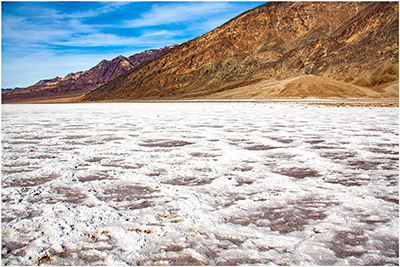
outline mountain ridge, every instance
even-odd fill
[[[136,67],[84,96],[81,101],[123,100],[170,99],[191,99],[208,98],[223,91],[246,87],[269,79],[284,80],[305,75],[319,76],[329,80],[329,85],[338,88],[347,83],[349,90],[354,90],[351,97],[370,98],[398,98],[398,92],[379,94],[374,87],[398,82],[398,2],[269,2],[256,8],[243,13],[206,34],[175,47],[162,56]],[[283,96],[279,94],[272,96],[261,94],[265,98],[279,98]],[[357,95],[357,91],[364,93]],[[358,90],[359,86],[365,89]]]
[[[77,97],[89,92],[94,89],[110,81],[123,73],[148,60],[161,55],[176,45],[172,45],[157,49],[148,50],[126,57],[121,55],[111,60],[103,60],[93,67],[86,71],[80,71],[68,74],[64,77],[57,77],[50,79],[41,80],[35,84],[26,88],[3,91],[2,94],[2,103],[6,103],[21,102],[69,97]]]

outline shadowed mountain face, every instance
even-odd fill
[[[134,68],[108,83],[84,96],[81,100],[88,101],[127,99],[185,99],[208,98],[244,98],[325,97],[398,98],[399,22],[399,2],[270,2],[240,15],[212,31],[172,49],[163,55]],[[328,86],[330,94],[326,95],[323,87],[317,89],[320,78]],[[351,92],[342,95],[343,86]],[[307,84],[311,84],[314,89],[309,89]]]
[[[145,51],[131,56],[127,58],[123,56],[119,56],[110,61],[104,60],[89,70],[69,74],[63,78],[58,77],[48,80],[42,80],[35,84],[24,89],[20,89],[8,91],[2,93],[2,102],[6,103],[37,100],[56,98],[80,96],[110,81],[127,71],[144,62],[160,55],[172,48],[173,46],[157,49]]]

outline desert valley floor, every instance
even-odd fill
[[[2,105],[2,265],[228,265],[251,264],[276,265],[399,265],[399,259],[399,146],[399,107],[340,107],[284,103],[122,103],[23,105]]]

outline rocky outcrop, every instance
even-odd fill
[[[141,53],[133,55],[127,58],[123,56],[119,56],[110,61],[104,60],[92,68],[86,71],[81,71],[74,73],[70,73],[63,78],[59,77],[47,80],[42,80],[32,86],[23,89],[8,91],[2,93],[2,102],[7,103],[20,102],[58,98],[80,96],[108,82],[127,71],[146,61],[161,55],[173,47],[174,46],[164,47],[164,48],[145,51]]]
[[[318,77],[323,77],[324,84],[331,84],[330,92],[320,96],[350,97],[398,97],[395,90],[393,95],[381,88],[398,83],[399,39],[399,2],[270,2],[242,14],[212,31],[172,49],[162,56],[135,67],[108,83],[84,96],[81,101],[141,99],[189,99],[217,97],[224,98],[238,98],[238,95],[228,93],[239,88],[246,88],[246,96],[251,96],[252,85],[262,84],[267,81],[288,81],[296,77],[301,77],[299,86],[287,82],[271,95],[262,90],[253,97],[261,96],[265,98],[298,97],[309,97],[306,93],[294,93],[284,89],[286,85],[291,86],[291,90],[317,91],[303,88],[308,84],[313,87],[318,86]],[[348,84],[347,89],[353,88],[354,92],[348,93],[332,92],[333,88],[340,88],[339,84]],[[305,82],[306,76],[314,77],[311,82]],[[385,91],[387,95],[379,94],[379,90]]]

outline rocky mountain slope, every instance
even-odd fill
[[[99,64],[88,70],[69,74],[63,78],[59,77],[47,80],[42,80],[35,84],[26,88],[3,92],[2,95],[2,103],[8,103],[26,101],[49,99],[67,97],[80,96],[110,81],[125,72],[144,62],[160,55],[172,48],[173,46],[164,47],[164,48],[149,50],[133,55],[127,58],[123,56],[119,56],[109,61],[105,60],[101,61]]]
[[[117,78],[84,96],[81,101],[145,99],[251,98],[300,98],[309,97],[324,98],[328,97],[347,98],[398,98],[399,26],[399,2],[270,2],[242,14],[212,31],[172,49],[162,56],[135,67]]]

